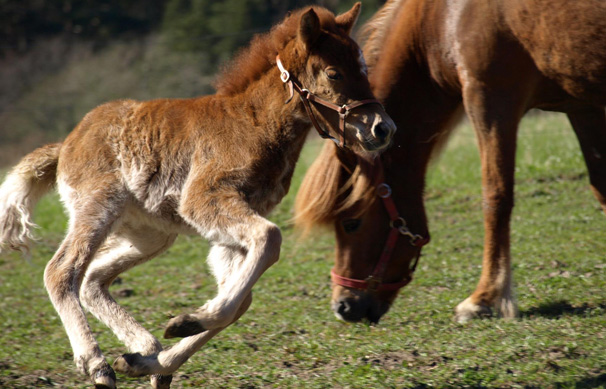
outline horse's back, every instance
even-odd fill
[[[503,0],[503,9],[504,17],[512,32],[528,52],[538,68],[546,77],[554,80],[567,92],[577,98],[588,98],[606,104],[606,2],[599,0],[572,1],[564,0]]]

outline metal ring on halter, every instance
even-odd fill
[[[401,217],[397,217],[399,218],[390,221],[390,227],[398,229],[401,234],[407,234],[404,231],[410,232],[407,227],[407,225],[405,219]]]
[[[284,70],[281,73],[280,77],[283,82],[286,83],[290,79],[290,75],[288,71]]]
[[[382,183],[377,186],[377,194],[379,197],[384,199],[390,197],[392,193],[392,189],[389,185],[385,183]]]
[[[301,95],[305,94],[305,98],[309,99],[309,96],[313,94],[308,90],[309,89],[303,88],[300,93],[301,93]]]

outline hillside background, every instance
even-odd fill
[[[165,97],[190,97],[214,93],[213,82],[215,73],[239,48],[248,43],[254,34],[267,31],[290,10],[317,3],[339,13],[346,10],[356,1],[325,0],[321,1],[293,0],[119,0],[0,0],[0,132],[0,167],[13,164],[26,153],[43,144],[62,140],[89,110],[106,101],[125,98],[146,99]],[[378,0],[365,0],[359,25],[369,18],[384,1]]]

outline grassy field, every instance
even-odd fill
[[[334,241],[330,232],[306,241],[298,240],[289,223],[294,195],[305,169],[317,151],[318,142],[311,142],[304,152],[291,192],[272,217],[282,228],[285,236],[281,260],[264,275],[255,288],[254,304],[243,318],[212,340],[176,373],[172,387],[255,388],[261,387],[350,388],[386,387],[391,388],[457,387],[606,388],[606,221],[588,187],[588,179],[577,143],[564,115],[538,115],[526,117],[520,130],[518,154],[516,200],[512,226],[512,250],[516,288],[521,314],[518,320],[485,319],[462,325],[453,322],[453,308],[472,291],[479,277],[483,238],[479,157],[471,129],[463,125],[431,169],[426,196],[433,242],[425,249],[414,282],[407,287],[378,326],[337,322],[329,308],[330,278]],[[88,381],[74,370],[69,342],[41,284],[44,266],[60,242],[66,221],[56,196],[51,196],[42,201],[37,210],[39,240],[28,263],[15,254],[0,254],[0,387],[86,387]],[[120,283],[111,287],[117,299],[159,338],[169,317],[193,310],[214,295],[214,283],[205,262],[207,244],[195,237],[180,237],[174,247],[162,256],[122,275]],[[126,350],[106,328],[91,318],[90,324],[110,362]],[[118,376],[121,388],[147,387],[147,378],[134,379]]]

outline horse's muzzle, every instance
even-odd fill
[[[349,322],[369,321],[372,325],[378,323],[380,319],[389,309],[389,303],[387,302],[381,301],[367,293],[363,293],[354,297],[341,297],[331,302],[332,309],[336,317],[341,320]]]

